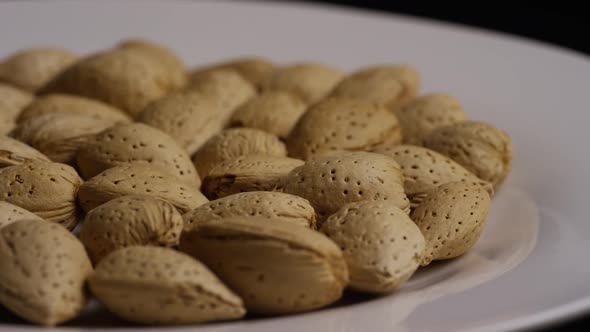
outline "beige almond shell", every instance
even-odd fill
[[[15,222],[0,229],[0,288],[0,303],[6,308],[28,321],[42,325],[53,326],[75,318],[84,308],[86,301],[84,286],[86,278],[92,273],[92,266],[84,248],[76,236],[59,226],[42,220],[31,219]]]
[[[199,223],[181,235],[180,249],[205,263],[232,289],[241,296],[249,312],[263,314],[284,314],[308,311],[324,307],[340,299],[343,291],[348,283],[348,271],[341,251],[331,240],[320,233],[293,223],[281,222],[261,217],[235,217],[223,219],[209,220]]]
[[[14,128],[16,124],[15,123],[12,119],[8,118],[8,116],[0,111],[0,135],[5,135],[10,133]]]
[[[236,110],[231,119],[230,124],[231,127],[246,127],[258,129],[276,135],[281,138],[286,139],[293,128],[299,119],[305,112],[307,108],[305,103],[298,97],[287,92],[275,92],[269,91],[253,98]]]
[[[235,128],[225,130],[210,138],[199,150],[193,157],[193,161],[201,177],[204,178],[214,167],[223,162],[233,160],[238,157],[242,156],[255,154],[282,157],[286,157],[287,153],[285,145],[275,136],[260,130],[249,128]]]
[[[156,61],[151,57],[140,52],[122,49],[117,49],[91,55],[71,66],[56,77],[41,90],[42,94],[53,93],[60,93],[78,95],[92,99],[96,99],[119,108],[126,112],[133,118],[149,104],[178,88],[170,74],[163,65]]]
[[[192,76],[198,76],[205,72],[218,70],[221,69],[229,69],[234,70],[251,83],[258,88],[260,88],[262,83],[266,76],[270,74],[274,69],[274,64],[268,59],[261,57],[246,57],[242,58],[237,58],[224,62],[198,68],[191,73]]]
[[[0,81],[3,81],[28,91],[34,92],[40,89],[53,78],[78,60],[78,56],[67,50],[59,48],[49,47],[43,47],[39,48],[32,48],[23,50],[11,55],[0,62]]]
[[[285,157],[280,157],[264,155],[249,155],[239,157],[233,160],[223,162],[214,167],[203,180],[202,191],[209,199],[215,199],[242,192],[255,191],[273,191],[278,190],[291,170],[304,164],[302,160]]]
[[[83,181],[72,167],[64,164],[48,162],[31,162],[24,164],[7,167],[0,169],[0,200],[16,205],[29,211],[50,222],[59,224],[70,230],[74,228],[78,222],[79,213],[76,201],[78,190]]]
[[[0,83],[0,115],[2,120],[6,120],[12,123],[15,121],[19,114],[27,105],[33,101],[34,97],[31,93],[6,84]],[[0,133],[5,135],[6,131],[0,132]]]
[[[378,201],[362,201],[348,204],[343,207],[322,225],[321,231],[341,247],[347,264],[350,275],[350,287],[359,291],[373,293],[388,293],[398,288],[412,276],[421,263],[425,247],[425,240],[420,230],[404,211],[386,202]]]
[[[184,87],[188,81],[188,71],[182,59],[171,49],[163,45],[155,43],[155,42],[142,39],[128,39],[117,45],[118,48],[128,50],[140,52],[154,59],[154,61],[165,67],[165,68],[170,76],[174,86],[178,88]]]
[[[82,115],[78,115],[54,113],[32,118],[17,125],[10,135],[16,139],[23,142],[40,151],[53,161],[73,165],[75,164],[75,159],[79,149],[87,144],[93,139],[94,135],[116,124],[116,121],[103,119],[98,119]]]
[[[482,179],[491,182],[496,189],[499,186],[510,172],[512,166],[513,150],[512,141],[509,135],[500,129],[490,124],[481,122],[468,121],[439,128],[431,133],[425,142],[425,146],[451,158]]]
[[[208,201],[197,188],[188,185],[184,182],[158,168],[148,166],[144,164],[133,163],[128,165],[114,167],[106,170],[85,182],[80,188],[78,198],[80,204],[84,211],[88,212],[100,205],[122,196],[131,195],[145,195],[164,200],[172,204],[183,214],[200,206]]]
[[[86,216],[80,234],[80,239],[84,245],[91,259],[95,264],[101,260],[110,253],[118,249],[135,245],[147,245],[171,247],[177,246],[183,226],[182,216],[173,205],[165,201],[148,196],[138,195],[131,195],[118,198],[105,203],[92,210]]]
[[[31,212],[20,207],[4,201],[0,201],[0,229],[12,223],[22,220],[34,220],[36,219],[43,220],[42,218]]]
[[[404,144],[422,145],[426,137],[435,129],[444,126],[464,121],[468,118],[458,100],[453,97],[446,94],[437,93],[435,94],[430,94],[418,97],[410,101],[395,113],[400,123],[402,130]]]
[[[221,109],[224,121],[229,121],[231,115],[237,108],[256,95],[256,90],[253,85],[234,70],[230,69],[219,69],[217,70],[204,72],[197,75],[192,76],[186,91],[199,93],[208,98],[215,100]]]
[[[53,114],[57,113],[62,114],[86,116],[100,120],[105,120],[119,123],[130,122],[131,120],[127,114],[120,110],[112,106],[99,101],[79,96],[62,94],[48,94],[50,95],[41,96],[37,98],[30,104],[22,110],[17,119],[19,123],[24,122],[33,118],[42,116],[46,114]]]
[[[219,280],[206,266],[190,257],[173,249],[147,246],[132,246],[114,251],[100,262],[89,279],[89,286],[94,296],[112,312],[123,319],[133,322],[151,325],[175,325],[200,323],[212,321],[236,319],[241,318],[245,313],[242,300],[224,285]]]
[[[483,188],[462,182],[451,182],[440,186],[429,192],[423,203],[418,206],[411,215],[412,219],[421,230],[426,240],[426,250],[422,265],[428,265],[431,261],[449,259],[463,255],[472,248],[479,238],[485,225],[490,206],[490,196]]]
[[[395,146],[382,148],[375,150],[374,152],[386,155],[394,159],[400,166],[404,176],[404,185],[405,191],[412,203],[412,207],[416,207],[424,198],[426,193],[439,186],[449,182],[462,181],[481,186],[491,194],[493,189],[489,182],[480,179],[463,167],[449,158],[427,148],[410,145],[399,145]]]
[[[200,186],[200,178],[187,152],[179,146],[175,140],[165,133],[157,129],[141,123],[133,123],[114,126],[96,135],[83,147],[79,151],[77,155],[77,164],[83,178],[88,179],[109,168],[132,163],[145,163],[159,168],[191,186],[196,187]]]
[[[210,138],[225,128],[229,115],[219,105],[214,98],[208,97],[196,92],[178,92],[164,97],[151,104],[142,112],[138,116],[137,121],[138,121],[159,129],[172,137],[191,155],[192,155]]]
[[[5,136],[0,136],[0,168],[17,165],[28,162],[35,161],[51,161],[47,157],[37,150],[26,144],[12,138]]]
[[[315,211],[309,202],[303,198],[285,193],[275,192],[260,191],[258,192],[247,192],[230,195],[207,203],[188,213],[183,216],[185,224],[185,231],[203,222],[215,219],[224,219],[234,217],[247,217],[254,216],[262,218],[270,219],[277,222],[288,222],[310,228],[315,229],[316,227]]]
[[[282,91],[289,92],[299,97],[306,103],[310,105],[315,103],[327,96],[332,90],[344,77],[344,73],[338,69],[327,65],[311,62],[306,62],[302,63],[297,63],[284,66],[277,68],[265,78],[262,85],[263,91]]]
[[[376,104],[356,99],[331,97],[327,98],[310,108],[299,120],[287,139],[287,145],[289,156],[305,160],[309,160],[333,151],[368,151],[378,146],[398,144],[401,142],[401,132],[398,121],[394,114]]]
[[[283,186],[283,192],[299,196],[309,200],[316,212],[319,225],[331,215],[348,203],[367,200],[378,201],[384,201],[405,211],[409,211],[409,201],[404,191],[402,172],[398,163],[391,158],[380,154],[365,152],[346,152],[327,156],[310,161],[290,172]]]

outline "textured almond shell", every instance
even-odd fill
[[[287,139],[287,147],[290,156],[305,160],[309,160],[328,152],[339,150],[352,151],[367,151],[384,144],[397,144],[401,142],[401,131],[396,117],[390,112],[376,104],[357,99],[331,97],[324,100],[310,108],[299,120]]]
[[[209,201],[197,189],[170,175],[157,168],[135,163],[128,165],[110,168],[85,182],[80,188],[78,197],[81,207],[87,212],[102,204],[116,198],[127,195],[146,195],[161,199],[172,204],[183,214]]]
[[[285,193],[259,191],[261,192],[248,192],[235,194],[209,202],[184,215],[185,229],[189,229],[203,222],[215,219],[224,219],[234,217],[242,217],[255,216],[268,219],[279,222],[288,222],[314,229],[316,226],[315,211],[309,202],[303,198]]]
[[[0,228],[21,220],[33,220],[37,219],[39,220],[43,220],[42,218],[29,211],[22,208],[13,204],[2,201],[0,201]]]
[[[328,305],[338,300],[348,282],[348,272],[340,249],[330,240],[320,233],[293,223],[280,222],[260,217],[238,217],[206,221],[197,224],[181,236],[180,249],[203,261],[231,288],[243,298],[249,312],[265,314],[284,314],[314,310]]]
[[[95,136],[83,147],[79,151],[77,155],[77,164],[80,170],[82,177],[87,179],[95,176],[106,169],[131,163],[146,163],[153,167],[157,167],[191,186],[198,187],[200,183],[200,178],[187,152],[179,146],[173,138],[158,129],[139,123],[118,125],[103,131]]]
[[[411,217],[421,230],[426,240],[426,250],[422,265],[428,265],[431,261],[448,259],[460,256],[470,250],[479,238],[486,222],[490,206],[490,197],[487,192],[480,187],[460,182],[452,182],[440,186],[429,192],[424,201],[413,212]]]
[[[78,60],[78,56],[67,50],[59,48],[47,47],[41,48],[34,48],[22,50],[12,55],[0,62],[0,81],[4,81],[26,90],[34,92],[38,90],[54,77]]]
[[[409,102],[398,110],[396,114],[402,129],[404,144],[422,145],[425,138],[436,128],[464,121],[468,118],[458,100],[446,94],[437,93],[421,96]]]
[[[114,199],[90,211],[85,218],[80,235],[80,239],[84,245],[92,261],[96,263],[110,253],[117,249],[134,245],[147,245],[171,247],[178,245],[179,238],[183,227],[183,221],[182,216],[174,206],[167,202],[148,196],[130,195]]]
[[[5,307],[19,316],[29,321],[39,324],[53,326],[64,322],[76,317],[83,309],[86,301],[84,291],[84,284],[87,277],[92,271],[92,267],[83,246],[75,236],[60,226],[41,220],[21,220],[0,229],[0,288],[0,303]]]
[[[196,92],[183,92],[169,95],[158,100],[151,104],[138,116],[137,121],[145,123],[166,133],[175,139],[179,145],[183,147],[190,155],[194,154],[206,141],[224,128],[229,115],[218,104],[214,98],[208,97]]]
[[[126,320],[146,324],[163,324],[168,325],[189,324],[241,318],[245,313],[241,299],[224,286],[212,272],[201,263],[184,254],[171,249],[145,246],[134,246],[117,250],[101,261],[89,279],[89,285],[92,292],[110,311]]]
[[[19,114],[34,98],[32,94],[28,92],[6,84],[0,83],[0,113],[3,117],[2,119],[10,120],[8,121],[14,122]],[[7,132],[0,132],[1,135]]]
[[[236,128],[232,129],[228,129],[210,138],[199,150],[193,157],[193,161],[202,179],[217,165],[225,161],[229,161],[241,156],[256,154],[282,157],[286,157],[287,153],[285,145],[276,136],[259,130],[248,128]]]
[[[285,92],[274,92],[270,91],[253,98],[236,110],[231,119],[230,126],[235,127],[246,127],[253,128],[265,131],[283,138],[287,138],[289,134],[299,119],[306,112],[306,104],[298,97],[292,94]]]
[[[262,83],[266,76],[270,74],[274,69],[274,64],[268,59],[261,57],[247,57],[243,58],[239,58],[220,63],[198,68],[191,73],[191,75],[196,76],[202,75],[202,73],[209,71],[213,71],[221,69],[229,69],[234,70],[251,83],[258,88],[260,88]]]
[[[421,263],[425,247],[425,240],[420,230],[404,211],[385,202],[373,201],[364,201],[345,205],[322,225],[321,231],[336,243],[342,249],[350,274],[350,287],[357,290],[372,293],[385,293],[390,292],[398,288],[412,276]]]
[[[76,203],[76,198],[78,190],[83,181],[72,167],[64,164],[47,162],[32,162],[24,164],[7,167],[0,169],[0,199],[25,209],[48,221],[57,223],[69,229],[73,229],[78,221],[78,209]]]
[[[490,124],[479,122],[468,121],[440,128],[432,132],[425,142],[426,146],[451,158],[482,179],[490,182],[497,188],[503,181],[510,171],[512,166],[513,150],[512,142],[510,136],[501,130]]]
[[[130,118],[122,111],[112,106],[96,100],[78,96],[62,94],[48,94],[50,95],[41,96],[36,99],[21,112],[18,117],[17,122],[23,122],[36,117],[56,113],[72,115],[81,115],[101,120],[113,121],[119,123],[130,122]]]
[[[271,191],[279,189],[282,183],[290,172],[295,168],[304,164],[304,162],[297,159],[264,155],[249,155],[239,157],[233,160],[223,162],[214,167],[203,180],[202,191],[209,199],[214,199],[224,197],[236,193],[252,191]]]
[[[44,154],[53,161],[74,165],[76,156],[79,149],[87,144],[98,133],[116,124],[116,121],[104,119],[98,119],[82,115],[65,114],[55,113],[32,118],[17,125],[11,133],[12,137],[29,145],[35,148]]]
[[[284,91],[289,92],[299,97],[309,105],[315,103],[328,95],[331,91],[342,79],[345,75],[339,69],[322,64],[310,62],[298,63],[284,66],[276,69],[265,78],[262,85],[263,91]]]
[[[409,211],[409,201],[404,192],[402,172],[399,165],[392,158],[378,154],[366,152],[347,152],[328,156],[309,161],[304,165],[294,169],[288,176],[283,187],[284,192],[300,196],[310,201],[316,211],[320,225],[327,218],[348,203],[367,200],[384,201],[405,211]]]
[[[17,165],[32,161],[50,161],[47,157],[37,150],[26,144],[6,136],[0,136],[0,168],[4,167]]]

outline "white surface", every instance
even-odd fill
[[[494,201],[487,229],[473,252],[460,259],[420,271],[402,290],[389,296],[302,315],[199,326],[199,331],[409,331],[501,331],[538,325],[587,311],[590,307],[590,266],[587,262],[587,253],[590,248],[590,226],[586,212],[590,177],[586,166],[590,160],[587,144],[590,140],[588,103],[590,90],[590,61],[585,57],[553,47],[501,35],[401,17],[297,5],[289,5],[187,1],[149,1],[27,2],[0,2],[0,57],[19,48],[36,45],[61,45],[80,52],[88,52],[112,45],[121,38],[138,36],[164,41],[193,65],[235,56],[254,54],[266,55],[278,61],[314,60],[330,63],[348,70],[367,64],[408,62],[419,68],[423,75],[423,92],[446,91],[459,98],[472,118],[491,122],[511,133],[515,147],[514,170]],[[10,322],[0,315],[0,331],[33,330],[37,327]],[[83,320],[63,330],[86,329]],[[173,331],[193,331],[195,327],[184,327]],[[102,319],[95,319],[103,326],[108,323]]]

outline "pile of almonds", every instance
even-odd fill
[[[58,325],[79,316],[91,295],[115,315],[139,324],[189,324],[243,318],[246,314],[283,315],[320,309],[338,302],[346,289],[379,295],[392,293],[407,281],[421,265],[462,256],[474,246],[484,228],[492,196],[511,170],[512,146],[508,135],[491,124],[469,120],[458,100],[444,93],[421,95],[418,71],[407,65],[377,65],[350,73],[319,63],[276,64],[262,57],[244,58],[188,70],[178,56],[165,47],[145,40],[127,40],[109,49],[83,57],[59,48],[33,48],[16,53],[0,61],[0,180],[0,305],[24,319],[41,325]]]

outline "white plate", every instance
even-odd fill
[[[481,240],[469,255],[446,264],[439,264],[419,272],[401,291],[386,297],[364,300],[312,313],[285,317],[216,324],[199,327],[199,331],[430,331],[500,331],[536,326],[582,313],[590,308],[590,266],[587,262],[590,234],[587,211],[590,176],[587,170],[590,114],[590,61],[583,56],[554,47],[493,33],[421,20],[340,9],[266,3],[230,3],[186,1],[107,1],[85,2],[0,2],[0,57],[20,48],[35,45],[61,45],[80,52],[89,52],[112,45],[121,38],[138,36],[165,41],[193,65],[235,56],[254,54],[265,55],[282,62],[305,60],[323,61],[350,70],[370,63],[407,62],[419,67],[423,75],[424,92],[446,91],[459,98],[472,118],[491,122],[508,131],[513,138],[515,147],[514,170],[494,200],[488,225]],[[0,318],[0,331],[37,329],[17,323],[5,313]],[[110,316],[103,313],[94,323],[108,326]],[[63,329],[82,328],[86,322],[82,319]],[[195,327],[185,327],[173,331],[192,331]]]

